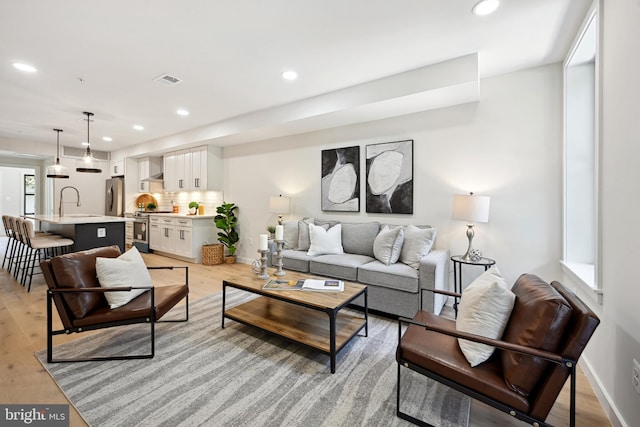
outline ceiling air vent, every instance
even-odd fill
[[[154,81],[162,83],[166,85],[171,86],[178,84],[182,82],[182,80],[174,76],[168,75],[170,74],[164,74],[154,79]]]
[[[67,146],[62,146],[62,157],[79,158],[83,158],[86,152],[86,148],[71,147]],[[101,160],[110,160],[110,152],[97,150],[92,149],[91,152],[96,159]]]

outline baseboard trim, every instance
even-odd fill
[[[587,378],[608,419],[614,427],[628,427],[628,424],[624,420],[612,399],[603,386],[599,378],[595,373],[587,358],[583,354],[579,361],[579,365]]]

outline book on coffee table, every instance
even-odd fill
[[[276,279],[272,279],[267,281],[263,288],[263,289],[268,290],[301,290],[305,280],[290,280]]]
[[[344,290],[344,283],[339,280],[327,280],[309,279],[305,279],[302,286],[302,290],[307,291],[313,291],[336,292],[340,292]]]
[[[339,280],[323,280],[317,279],[295,280],[269,279],[262,288],[266,290],[296,290],[313,291],[336,292],[340,292],[344,290],[344,283]]]

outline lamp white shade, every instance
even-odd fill
[[[453,219],[471,222],[481,222],[485,223],[489,221],[490,196],[477,196],[472,193],[468,195],[454,195],[453,208]]]
[[[288,197],[276,196],[271,196],[269,202],[269,210],[271,213],[282,214],[289,213],[290,205],[290,200]]]

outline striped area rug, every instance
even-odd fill
[[[338,356],[336,374],[330,374],[329,356],[227,319],[221,329],[221,293],[190,303],[190,320],[186,323],[158,323],[156,330],[156,354],[153,359],[120,361],[46,364],[46,350],[35,355],[88,424],[92,426],[288,426],[405,426],[410,424],[396,417],[396,375],[395,348],[397,344],[397,322],[370,315],[369,337],[356,337]],[[438,426],[467,426],[470,406],[469,398],[403,368],[403,410]],[[122,354],[145,351],[148,347],[148,326],[138,325],[107,330],[55,347],[56,357],[77,356],[86,349],[89,354]],[[227,305],[232,306],[247,299],[249,294],[232,290],[227,295]],[[181,308],[176,308],[175,317],[182,315]]]

